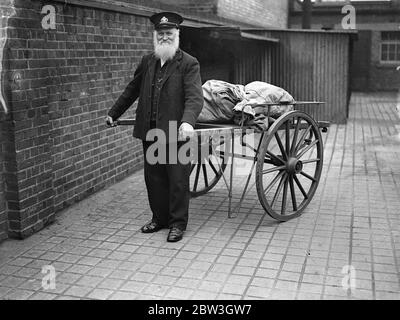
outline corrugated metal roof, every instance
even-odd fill
[[[342,34],[357,35],[359,31],[355,30],[332,30],[312,29],[282,29],[262,28],[242,28],[243,31],[256,31],[258,32],[263,31],[267,32],[271,31],[286,32],[291,32],[296,33],[294,32],[303,33],[323,33]]]
[[[279,41],[280,40],[276,38],[264,37],[266,36],[257,35],[247,32],[245,32],[241,31],[240,33],[241,37],[254,40],[258,40],[271,42],[278,43]]]
[[[279,43],[279,39],[256,34],[253,34],[249,32],[243,32],[240,27],[236,26],[215,26],[200,22],[192,23],[192,21],[187,21],[186,23],[182,23],[182,26],[187,27],[198,28],[204,30],[211,31],[215,31],[223,37],[223,35],[234,37],[253,40],[263,41],[275,43]]]
[[[211,27],[215,26],[215,25],[197,21],[191,20],[185,19],[181,25],[181,26],[186,27],[196,28]]]

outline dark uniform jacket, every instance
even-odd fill
[[[164,131],[168,142],[169,135],[169,121],[176,121],[178,129],[182,122],[186,122],[194,126],[203,106],[203,98],[200,74],[200,68],[197,59],[191,56],[179,48],[173,59],[168,62],[166,73],[161,84],[160,96],[154,101],[157,112],[156,123],[156,127]],[[114,120],[118,119],[134,102],[139,96],[138,106],[136,112],[136,122],[133,135],[140,139],[145,140],[147,131],[150,129],[150,124],[152,101],[152,86],[157,59],[153,53],[144,56],[134,74],[134,78],[128,85],[122,94],[108,113]],[[172,133],[176,136],[176,132]]]

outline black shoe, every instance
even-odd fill
[[[150,222],[146,224],[141,228],[141,232],[144,233],[153,233],[158,231],[164,228],[163,226],[155,222]]]
[[[181,240],[183,236],[184,232],[184,231],[176,227],[172,227],[169,232],[167,240],[169,242],[176,242]]]

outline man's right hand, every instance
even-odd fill
[[[111,127],[117,126],[115,125],[117,124],[113,121],[112,117],[108,116],[106,118],[106,124]]]

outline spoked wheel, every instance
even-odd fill
[[[192,163],[190,177],[190,193],[191,197],[196,197],[205,194],[215,186],[220,179],[227,165],[227,160],[226,156],[229,152],[229,143],[225,143],[225,140],[221,137],[217,139],[213,139],[212,137],[207,137],[205,141],[199,141],[198,146],[198,155],[196,163]]]
[[[264,137],[258,154],[256,170],[256,186],[259,199],[266,212],[275,219],[281,221],[286,221],[299,216],[313,198],[320,179],[323,163],[323,145],[321,133],[315,121],[306,113],[299,111],[292,111],[282,116],[275,121]]]

